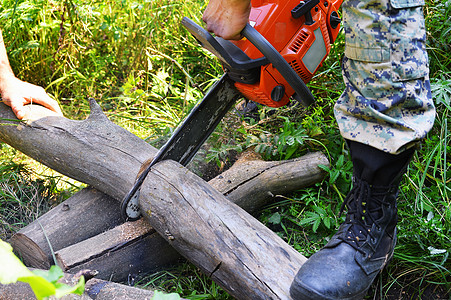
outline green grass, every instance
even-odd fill
[[[75,188],[65,180],[62,176],[53,174],[37,174],[37,164],[32,164],[36,167],[32,170],[25,160],[25,156],[19,153],[15,150],[5,145],[2,145],[1,151],[2,157],[0,168],[0,239],[5,240],[11,237],[11,234],[17,231],[68,197],[74,192]]]
[[[180,24],[181,17],[187,16],[200,24],[205,1],[193,0],[186,1],[152,0],[129,1],[33,0],[0,0],[0,22],[14,71],[21,79],[41,85],[60,102],[66,117],[83,120],[89,113],[87,98],[94,97],[111,120],[142,138],[150,141],[168,135],[190,109],[222,72],[217,60],[200,48]],[[259,219],[307,257],[318,251],[335,231],[344,217],[339,215],[340,206],[350,187],[352,168],[349,162],[349,154],[339,133],[333,114],[333,105],[343,89],[340,66],[345,39],[340,35],[323,67],[308,85],[317,99],[316,104],[306,109],[296,105],[279,109],[260,108],[258,122],[228,117],[210,139],[211,149],[207,157],[221,165],[228,164],[229,154],[253,146],[267,159],[284,159],[298,156],[310,151],[323,151],[332,162],[327,177],[320,183],[281,198],[261,211]],[[392,263],[375,282],[367,299],[397,299],[397,292],[409,299],[430,299],[431,291],[449,292],[451,285],[451,259],[451,206],[450,120],[451,108],[451,1],[428,0],[425,7],[432,90],[438,113],[435,125],[415,157],[402,184],[399,202],[399,240]],[[66,178],[37,171],[36,166],[8,146],[2,146],[0,156],[0,202],[1,238],[4,239],[74,192],[77,187],[65,183]],[[231,299],[225,292],[195,267],[187,263],[175,268],[139,279],[138,285],[180,293],[183,297],[193,299]]]

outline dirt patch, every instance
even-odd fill
[[[418,274],[402,276],[396,280],[392,277],[388,278],[387,272],[383,272],[382,276],[386,278],[381,280],[379,275],[376,279],[369,291],[365,299],[384,300],[394,300],[417,299],[429,300],[442,299],[451,299],[451,285],[437,284],[431,283],[424,279]],[[451,278],[447,278],[447,282],[451,282]]]

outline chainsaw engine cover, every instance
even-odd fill
[[[258,0],[252,0],[252,7],[250,15],[250,23],[283,57],[302,79],[305,83],[309,82],[328,54],[340,28],[337,11],[343,0],[329,1],[307,0],[309,1],[289,0],[270,1]],[[295,92],[282,76],[270,63],[260,68],[260,78],[258,82],[251,84],[236,81],[235,86],[247,99],[272,107],[280,107],[287,104]],[[263,57],[261,52],[247,39],[232,42],[239,48],[252,60]]]

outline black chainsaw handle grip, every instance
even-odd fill
[[[314,97],[303,81],[295,71],[291,67],[288,63],[276,49],[254,28],[248,23],[241,33],[245,37],[266,57],[285,79],[288,83],[294,90],[300,98],[301,103],[306,106],[310,105],[315,101]]]

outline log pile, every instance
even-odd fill
[[[8,108],[0,104],[0,139],[33,158],[61,173],[92,186],[79,192],[32,223],[18,232],[10,241],[14,248],[29,266],[47,268],[52,263],[51,252],[47,239],[55,252],[58,263],[68,272],[76,272],[82,269],[94,269],[99,271],[99,277],[119,281],[144,272],[152,272],[176,261],[181,254],[211,277],[233,296],[240,299],[255,298],[289,299],[288,290],[293,277],[305,258],[249,214],[255,212],[277,195],[293,191],[321,180],[323,176],[318,164],[328,165],[327,159],[321,154],[314,153],[298,159],[282,162],[265,162],[257,160],[242,160],[229,170],[213,179],[208,183],[174,161],[161,161],[152,170],[143,184],[139,203],[145,218],[135,223],[122,223],[119,214],[119,202],[130,189],[142,163],[155,155],[156,149],[107,119],[95,102],[91,101],[91,116],[83,121],[75,121],[60,117],[45,117],[27,124],[11,121],[14,117]]]

